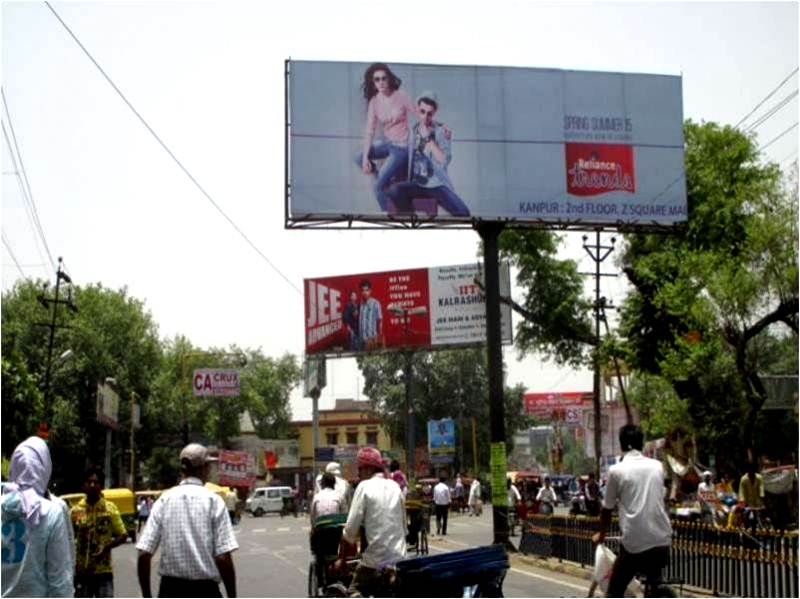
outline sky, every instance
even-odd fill
[[[303,278],[476,262],[478,235],[472,231],[304,231],[284,229],[284,63],[285,59],[514,66],[682,75],[684,118],[736,125],[788,77],[788,81],[742,124],[745,129],[798,89],[798,8],[795,2],[632,2],[414,1],[401,2],[287,2],[52,2],[52,7],[142,117],[211,198],[253,244],[247,243],[158,143],[94,65],[44,2],[2,3],[2,89],[5,100],[2,163],[2,290],[7,292],[21,277],[54,281],[54,269],[31,217],[30,196],[53,261],[60,255],[74,282],[120,288],[145,301],[164,339],[185,334],[196,346],[260,347],[269,356],[303,353]],[[520,360],[516,349],[507,346],[508,384],[522,383],[531,391],[589,391],[592,379],[590,371],[563,369],[535,354]],[[334,398],[361,397],[359,372],[353,359],[329,361],[328,382],[319,407],[332,408]],[[753,130],[762,147],[798,122],[797,96]],[[788,170],[797,159],[798,137],[796,127],[763,149],[763,158]],[[575,259],[584,272],[594,267],[581,245],[581,232],[566,233],[560,256]],[[623,277],[602,280],[602,293],[619,306],[628,290]],[[295,390],[291,403],[295,418],[310,418],[310,401]],[[612,258],[603,271],[616,272]],[[594,283],[587,277],[587,296]]]

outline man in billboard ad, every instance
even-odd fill
[[[370,280],[365,278],[360,282],[361,298],[361,302],[358,309],[359,315],[358,335],[359,341],[358,347],[365,350],[370,351],[381,349],[385,343],[383,333],[383,318],[381,304],[375,297],[372,297],[372,284]]]
[[[451,160],[451,145],[448,131],[445,126],[434,120],[438,107],[438,98],[434,91],[424,91],[417,99],[417,111],[419,120],[409,132],[408,182],[394,183],[388,191],[389,205],[394,208],[396,214],[411,214],[415,212],[414,200],[421,199],[433,200],[453,216],[466,217],[470,215],[468,208],[455,192],[447,171],[447,167]],[[435,213],[435,208],[429,208],[429,212]]]
[[[289,61],[287,75],[289,173],[288,226],[309,222],[364,221],[368,222],[420,220],[462,225],[474,220],[506,220],[543,225],[671,225],[687,221],[681,76],[527,68],[408,64]],[[329,90],[321,102],[318,89]]]

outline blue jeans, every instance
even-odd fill
[[[408,158],[408,147],[395,145],[386,141],[372,144],[368,156],[368,160],[385,160],[378,171],[373,188],[378,202],[382,211],[386,213],[388,204],[386,189],[392,180],[397,177],[404,182],[407,178]],[[357,166],[361,169],[363,158],[363,152],[359,152],[355,159]]]
[[[387,195],[393,202],[398,213],[412,213],[412,199],[417,198],[428,198],[435,199],[439,205],[453,216],[470,216],[469,209],[461,199],[454,191],[443,185],[438,187],[428,188],[409,182],[404,182],[392,186]]]

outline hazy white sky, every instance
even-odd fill
[[[98,282],[144,299],[165,337],[183,333],[199,346],[236,344],[262,348],[268,355],[303,351],[303,277],[465,263],[476,260],[477,234],[470,231],[333,232],[284,230],[284,59],[499,65],[682,74],[685,118],[736,124],[798,66],[798,10],[796,2],[714,3],[546,3],[500,0],[491,3],[458,1],[340,2],[114,2],[52,3],[57,12],[140,113],[211,196],[294,285],[288,284],[234,231],[161,148],[104,79],[43,2],[2,3],[2,84],[10,115],[1,117],[8,133],[12,125],[52,258],[63,255],[69,274],[80,284]],[[27,277],[53,279],[53,270],[33,229],[8,146],[3,140],[2,236]],[[531,391],[591,390],[591,373],[561,369],[532,357],[517,362],[515,350],[508,348],[509,383],[523,382]],[[358,372],[352,359],[333,364],[320,407],[332,407],[333,397],[356,397]],[[763,145],[797,122],[797,98],[754,130]],[[766,148],[764,157],[787,168],[797,157],[797,128]],[[746,122],[751,123],[799,87],[796,74]],[[563,254],[580,260],[583,271],[593,267],[580,246],[580,233],[569,233]],[[22,276],[4,244],[2,286],[6,291]],[[619,305],[625,294],[624,280],[603,280],[603,292]],[[297,393],[293,400],[294,416],[309,417],[311,407]]]

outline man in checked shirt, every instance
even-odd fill
[[[223,499],[203,486],[208,474],[208,464],[211,460],[204,446],[192,442],[184,448],[180,455],[182,479],[179,485],[163,493],[154,505],[144,530],[136,546],[139,551],[138,575],[143,597],[151,597],[150,570],[152,556],[161,544],[162,550],[159,569],[160,578],[159,597],[222,597],[218,584],[221,577],[228,597],[236,597],[236,580],[232,554],[238,547]]]

